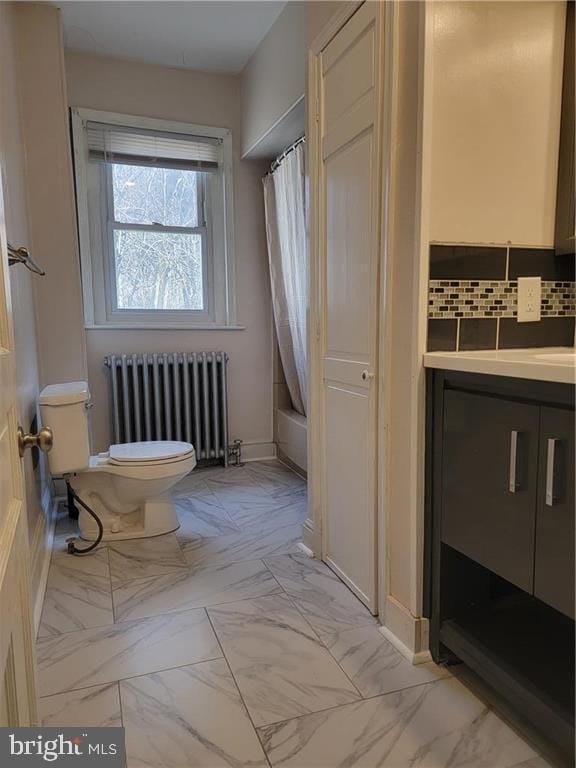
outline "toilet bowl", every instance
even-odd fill
[[[155,536],[176,530],[180,526],[169,491],[196,466],[195,448],[189,443],[177,441],[151,441],[111,445],[108,451],[94,456],[90,456],[88,413],[90,396],[86,382],[73,382],[66,384],[49,385],[40,393],[40,406],[43,424],[52,428],[54,445],[48,457],[51,474],[65,476],[77,494],[100,518],[104,531],[103,540],[119,540]],[[80,507],[79,523],[81,538],[91,541],[97,539],[98,529],[92,517]]]
[[[85,471],[75,472],[69,479],[73,488],[80,497],[99,517],[104,527],[104,540],[136,538],[154,536],[174,531],[180,526],[171,497],[170,490],[196,466],[196,459],[193,445],[183,442],[154,441],[112,445],[107,453],[90,457],[89,464]],[[80,508],[79,525],[82,539],[93,540],[97,537],[98,529],[92,517]]]

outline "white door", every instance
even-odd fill
[[[7,246],[3,199],[3,186],[0,182],[0,726],[28,726],[37,724],[32,620],[31,615],[29,577],[30,569],[26,518],[23,493],[23,477],[17,442],[17,416],[18,410],[12,320],[8,271]],[[24,269],[21,265],[14,269]]]
[[[321,53],[320,62],[319,112],[322,166],[320,174],[321,248],[323,300],[323,471],[324,483],[323,558],[373,612],[377,611],[376,578],[377,529],[376,502],[377,388],[375,378],[377,368],[380,189],[379,105],[380,81],[380,3],[366,2],[352,17]]]

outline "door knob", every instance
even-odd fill
[[[374,373],[367,370],[363,370],[361,376],[362,380],[365,381],[369,380],[374,378],[375,374]]]
[[[45,453],[47,453],[53,448],[53,433],[51,429],[45,426],[40,429],[37,434],[26,434],[20,425],[17,431],[18,445],[20,457],[24,455],[26,448],[36,447]]]

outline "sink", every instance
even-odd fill
[[[549,353],[537,354],[535,356],[536,358],[552,362],[570,364],[576,364],[576,351],[571,350],[564,352]]]

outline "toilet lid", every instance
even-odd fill
[[[194,453],[194,449],[191,443],[176,441],[146,441],[140,442],[111,445],[109,451],[110,462],[114,464],[131,465],[149,463],[167,463],[186,458]]]

